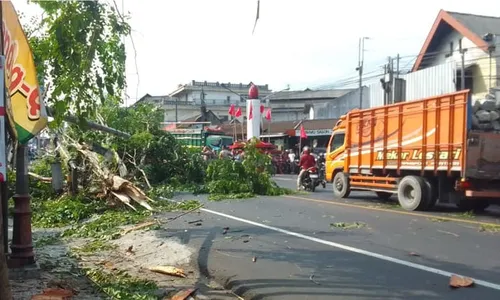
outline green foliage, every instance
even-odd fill
[[[255,194],[260,195],[268,195],[272,196],[286,194],[287,190],[281,188],[271,179],[272,165],[271,158],[259,151],[256,146],[256,139],[245,146],[245,160],[241,163],[230,160],[214,160],[209,164],[206,174],[206,186],[207,190],[211,195],[211,200],[219,200],[225,198],[248,198]]]
[[[61,243],[61,237],[58,235],[49,235],[47,236],[43,236],[34,240],[34,246],[37,248],[41,248],[47,246],[59,244]]]
[[[127,139],[93,131],[86,131],[84,127],[72,126],[72,134],[75,139],[80,139],[84,141],[98,141],[105,146],[112,147],[123,160],[132,177],[134,182],[144,182],[143,175],[139,168],[145,172],[151,184],[156,185],[174,184],[178,186],[195,183],[203,183],[205,163],[200,156],[200,152],[181,145],[172,135],[160,129],[160,123],[163,119],[163,112],[154,105],[150,104],[139,104],[133,107],[126,108],[110,104],[101,108],[99,113],[107,126],[132,134],[131,138]]]
[[[47,102],[55,110],[56,121],[60,122],[64,114],[71,108],[75,111],[78,116],[84,118],[92,116],[98,106],[107,102],[120,103],[125,85],[125,46],[122,41],[122,37],[130,34],[130,28],[126,21],[107,1],[43,1],[35,1],[44,11],[44,16],[40,23],[26,26],[37,69],[42,85],[46,82],[52,81]]]
[[[151,217],[154,213],[146,210],[132,211],[130,209],[122,208],[121,209],[109,210],[105,211],[96,219],[83,223],[79,223],[64,231],[61,236],[66,237],[91,238],[104,240],[117,239],[120,235],[121,226],[136,224],[142,222]],[[158,212],[162,212],[180,210],[188,210],[200,205],[199,202],[195,200],[185,201],[186,202],[177,203],[166,201],[159,201],[154,205]]]
[[[120,226],[135,224],[145,220],[145,219],[152,214],[148,211],[136,211],[138,212],[127,210],[110,210],[106,211],[96,219],[85,223],[76,225],[64,231],[62,235],[64,237],[93,238],[108,240],[118,238],[120,231]]]
[[[159,298],[154,293],[159,289],[155,282],[135,278],[122,271],[116,271],[112,273],[108,273],[95,269],[90,269],[85,271],[86,275],[98,288],[112,299],[146,300],[155,300]]]
[[[104,210],[106,202],[87,198],[81,195],[75,197],[64,195],[57,199],[33,199],[32,208],[33,206],[33,226],[43,228],[47,228],[60,227],[75,224],[88,218],[94,214]]]

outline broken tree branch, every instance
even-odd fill
[[[142,168],[140,168],[136,162],[135,156],[137,155],[136,153],[136,149],[134,149],[134,154],[133,156],[127,153],[128,156],[130,157],[129,162],[134,165],[134,166],[142,175],[149,189],[153,188],[152,187],[149,181],[145,172]]]
[[[140,224],[139,224],[130,228],[124,229],[121,234],[121,235],[125,235],[133,231],[134,231],[142,229],[155,225],[161,225],[160,221],[156,220],[151,221],[147,222]]]
[[[35,173],[29,172],[28,171],[28,175],[42,182],[46,183],[50,183],[52,182],[52,178],[50,177],[44,177]]]
[[[200,205],[183,213],[179,215],[168,219],[168,222],[175,220],[196,210],[200,209],[202,206],[203,208],[203,204],[200,204]]]

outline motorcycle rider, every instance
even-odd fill
[[[299,166],[300,170],[297,181],[297,190],[300,190],[302,183],[303,177],[306,173],[308,169],[315,166],[316,162],[314,156],[311,155],[308,147],[304,147],[303,153],[301,157],[300,158]]]
[[[325,171],[325,161],[326,163],[325,153],[320,153],[317,160],[317,163],[320,169],[320,181],[324,189],[325,188],[326,188]]]

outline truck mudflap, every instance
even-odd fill
[[[467,147],[464,170],[464,177],[480,180],[486,180],[490,181],[495,180],[500,180],[500,134],[492,132],[469,132],[467,142]]]

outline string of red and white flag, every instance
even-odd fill
[[[236,108],[235,104],[231,104],[228,113],[231,117],[238,118],[242,116],[242,112],[241,107]],[[260,111],[261,115],[264,115],[265,119],[269,121],[272,119],[272,115],[271,108],[265,109],[264,105],[260,104]],[[249,115],[248,119],[250,120],[253,119],[253,107],[251,104],[250,108]]]

